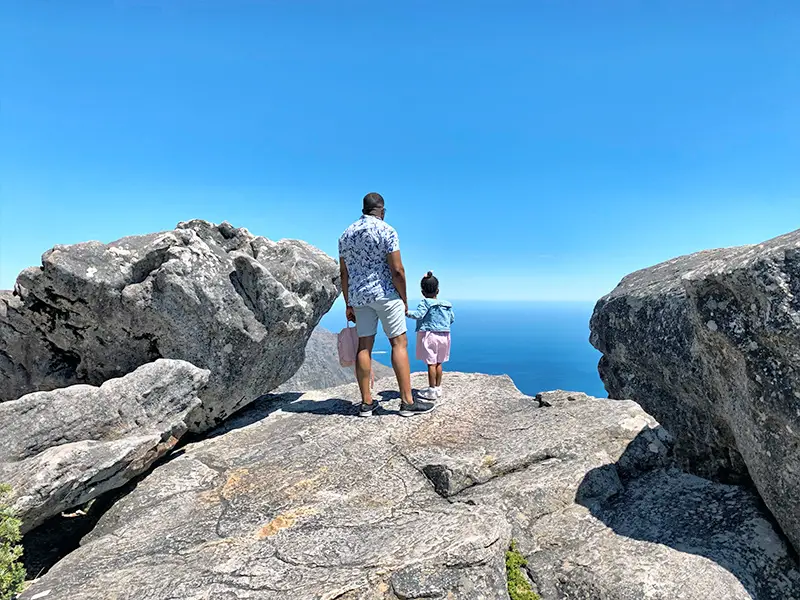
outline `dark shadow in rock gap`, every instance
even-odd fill
[[[81,540],[94,528],[100,519],[115,503],[133,490],[140,479],[129,482],[126,486],[108,492],[82,506],[68,511],[50,519],[24,536],[22,542],[24,551],[23,562],[29,581],[42,576],[67,555],[79,548]]]
[[[717,483],[671,468],[659,468],[643,473],[632,466],[642,465],[649,438],[640,434],[628,447],[617,463],[594,469],[586,474],[576,494],[575,502],[588,508],[592,514],[618,535],[642,541],[665,545],[679,551],[702,556],[716,563],[734,575],[755,600],[783,600],[782,592],[771,587],[797,567],[797,555],[767,508],[754,490],[746,487]],[[612,478],[623,484],[620,491],[610,497],[602,492],[609,489]],[[773,552],[766,560],[764,548],[757,542],[767,543],[769,548],[784,545],[785,553]]]
[[[184,454],[186,445],[191,441],[185,435],[173,451],[157,460],[148,470],[121,487],[107,492],[84,505],[65,511],[59,516],[53,517],[38,527],[25,534],[22,541],[24,551],[23,562],[29,581],[40,577],[66,556],[80,547],[81,540],[94,529],[101,518],[119,501],[136,489],[137,485],[158,467]]]

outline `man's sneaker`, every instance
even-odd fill
[[[360,406],[359,415],[361,417],[368,417],[372,415],[378,407],[379,403],[375,399],[371,404],[367,404],[362,402]]]
[[[435,400],[440,396],[437,392],[437,388],[429,387],[424,389],[417,392],[417,397],[427,400]]]
[[[421,400],[417,398],[411,403],[406,403],[401,400],[400,409],[400,416],[408,417],[429,412],[435,409],[435,404]]]

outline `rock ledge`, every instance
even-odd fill
[[[703,600],[710,598],[776,600],[800,596],[800,578],[783,542],[765,519],[756,497],[743,488],[716,484],[671,469],[671,438],[638,405],[560,392],[542,394],[543,404],[520,393],[508,378],[449,373],[445,379],[444,398],[432,414],[406,419],[397,416],[397,394],[389,380],[379,381],[383,406],[369,419],[356,418],[357,386],[351,385],[321,391],[263,398],[156,470],[104,516],[82,545],[22,595],[24,600],[49,591],[48,600],[275,599],[357,600],[378,599],[505,599],[504,554],[513,537],[530,562],[529,571],[543,600],[569,598]],[[421,374],[413,382],[424,386]]]

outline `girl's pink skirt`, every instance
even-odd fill
[[[428,365],[439,364],[449,361],[451,341],[449,332],[417,331],[416,358],[423,361]]]

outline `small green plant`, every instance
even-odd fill
[[[527,565],[527,561],[517,549],[516,542],[512,540],[510,548],[506,553],[506,562],[507,582],[508,592],[511,600],[540,600],[540,596],[534,592],[529,581],[523,572],[523,568]]]
[[[18,543],[21,539],[20,529],[21,523],[14,515],[10,507],[6,503],[11,488],[6,485],[0,485],[0,600],[11,600],[22,590],[26,575],[25,571],[19,560],[22,555],[23,549]]]

